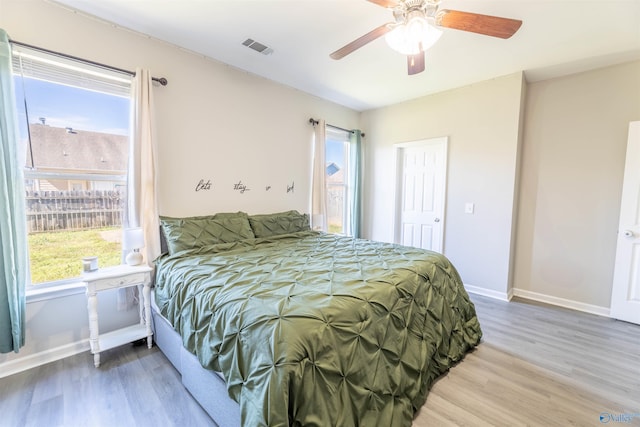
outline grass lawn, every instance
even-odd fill
[[[328,224],[328,232],[331,233],[340,233],[344,230],[342,230],[342,225],[340,224],[335,224],[332,223]]]
[[[74,231],[65,231],[36,233],[28,235],[32,283],[35,284],[76,277],[80,276],[82,268],[81,258],[89,256],[98,256],[99,268],[121,264],[121,246],[120,239],[121,227]]]

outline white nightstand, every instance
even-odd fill
[[[152,348],[152,333],[150,319],[151,314],[150,307],[150,300],[151,268],[145,265],[138,266],[120,265],[120,266],[104,268],[90,273],[84,273],[81,280],[85,283],[88,300],[88,305],[91,352],[94,356],[95,367],[100,367],[100,352],[118,346],[146,337],[148,346]],[[141,323],[100,335],[99,328],[97,306],[97,293],[104,290],[123,288],[131,286],[138,286],[141,297],[139,308]]]

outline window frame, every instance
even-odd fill
[[[336,129],[327,125],[325,128],[325,164],[328,164],[327,152],[326,148],[330,140],[342,144],[344,162],[343,171],[343,184],[336,184],[326,183],[327,210],[329,203],[329,187],[342,187],[343,198],[342,209],[342,231],[334,234],[352,236],[351,224],[352,206],[353,193],[352,182],[350,181],[352,164],[351,153],[351,142],[350,138],[351,132],[340,129]],[[327,228],[329,227],[327,218]]]
[[[131,87],[133,83],[132,76],[123,72],[106,69],[97,65],[67,58],[27,47],[12,45],[13,77],[17,84],[22,84],[22,90],[15,93],[17,106],[24,102],[26,117],[19,114],[19,119],[27,128],[27,136],[31,139],[29,128],[34,124],[29,121],[28,110],[28,94],[24,94],[24,79],[28,78],[77,89],[102,93],[111,96],[118,96],[128,100],[129,108],[127,116],[131,116]],[[31,168],[25,163],[23,170],[24,181],[48,180],[77,181],[90,183],[97,182],[113,182],[117,186],[122,185],[125,189],[124,196],[126,200],[126,187],[129,171],[128,165],[123,171],[100,171],[100,173],[88,173],[84,171],[60,172],[52,171],[47,168],[40,170]],[[78,261],[78,275],[61,279],[37,283],[32,283],[31,266],[32,268],[31,248],[28,244],[27,281],[24,286],[28,302],[41,300],[80,293],[84,288],[81,279],[80,259]],[[123,155],[127,158],[131,142],[131,129],[129,123],[126,151]],[[21,151],[25,135],[21,135],[20,141]],[[29,217],[30,212],[25,212],[25,222]],[[124,221],[117,227],[124,230]],[[126,211],[126,202],[122,208]],[[27,196],[25,191],[25,202]]]

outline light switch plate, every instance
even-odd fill
[[[465,206],[465,213],[469,214],[473,214],[474,212],[474,203],[466,203]]]

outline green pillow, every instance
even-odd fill
[[[180,251],[220,243],[227,243],[245,239],[255,238],[246,213],[242,212],[236,213],[222,213],[210,216],[204,216],[180,218],[167,217],[161,216],[160,221],[170,254],[174,254]]]
[[[269,237],[277,235],[293,233],[295,232],[309,230],[309,216],[306,214],[302,214],[295,210],[270,214],[253,215],[249,216],[249,222],[256,238]]]

